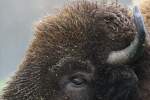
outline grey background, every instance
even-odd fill
[[[39,20],[42,16],[49,15],[50,15],[56,12],[56,8],[59,8],[67,2],[66,0],[0,0],[0,80],[6,79],[14,73],[23,57],[30,41],[31,39],[32,41],[33,33],[32,26],[35,21]],[[120,0],[125,4],[129,2],[131,0]]]

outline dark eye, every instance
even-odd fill
[[[72,81],[72,83],[76,84],[74,85],[79,85],[83,84],[85,80],[84,80],[80,78],[73,78]]]
[[[73,84],[73,85],[80,86],[84,84],[85,84],[85,80],[81,78],[72,78],[71,81]]]

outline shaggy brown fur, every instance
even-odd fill
[[[82,56],[83,59],[89,58],[93,63],[97,64],[101,63],[105,63],[109,53],[115,50],[120,50],[128,46],[133,39],[136,32],[131,16],[128,15],[128,10],[124,8],[114,5],[104,6],[89,2],[85,1],[77,2],[73,5],[67,6],[62,10],[55,16],[48,16],[44,18],[36,25],[35,30],[35,38],[29,48],[24,60],[20,66],[16,74],[9,83],[4,92],[3,96],[2,96],[4,100],[42,100],[42,98],[46,97],[54,92],[56,90],[52,87],[56,87],[54,83],[55,83],[57,77],[53,78],[49,72],[52,68],[52,66],[56,64],[60,59],[67,55]],[[143,99],[141,100],[150,100],[150,64],[149,59],[150,61],[150,55],[149,48],[145,48],[145,52],[143,57],[133,64],[128,66],[135,66],[133,67],[139,79],[139,89],[141,95]],[[51,79],[47,78],[51,76]],[[54,91],[51,91],[52,88]]]

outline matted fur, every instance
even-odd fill
[[[60,59],[68,55],[79,56],[84,59],[88,58],[95,62],[105,63],[106,59],[111,51],[115,50],[119,50],[124,48],[128,46],[133,39],[136,32],[131,16],[128,14],[129,10],[120,6],[113,5],[109,5],[103,6],[96,3],[85,1],[78,1],[74,3],[66,6],[59,12],[54,16],[49,16],[45,17],[40,21],[38,23],[35,27],[35,38],[29,48],[26,55],[24,60],[20,66],[14,77],[12,79],[8,84],[4,91],[2,98],[5,100],[44,100],[49,97],[54,96],[57,89],[57,81],[64,72],[56,71],[52,70]],[[150,79],[150,70],[149,68],[150,64],[149,59],[150,61],[150,53],[147,47],[144,56],[135,63],[128,66],[134,66],[133,69],[135,69],[139,79],[139,87],[141,95],[144,99],[142,100],[149,100],[150,96],[150,85],[149,87]]]

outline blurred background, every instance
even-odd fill
[[[17,69],[18,65],[22,59],[27,49],[29,43],[32,38],[34,33],[32,29],[32,26],[34,22],[38,20],[43,16],[47,15],[51,15],[55,13],[56,12],[56,8],[61,8],[65,3],[69,1],[70,0],[0,0],[0,81],[4,80],[8,79],[15,71]],[[130,5],[130,0],[118,0],[121,2],[126,5]],[[0,82],[0,86],[1,86],[1,82]],[[100,0],[96,0],[98,1]]]
[[[65,0],[0,0],[0,80],[2,80],[6,79],[11,75],[13,74],[24,55],[29,43],[33,36],[33,32],[32,27],[34,22],[38,20],[43,16],[50,14],[55,13],[56,9],[57,8],[61,7],[65,2]]]

